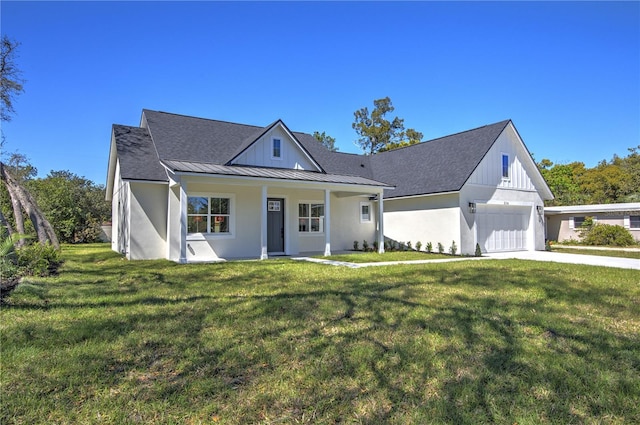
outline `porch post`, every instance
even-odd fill
[[[187,261],[186,255],[187,247],[186,239],[187,235],[187,201],[186,184],[181,178],[179,181],[179,199],[180,207],[179,211],[180,215],[180,219],[179,236],[180,244],[179,263],[186,263]]]
[[[383,205],[383,189],[378,194],[378,233],[377,237],[378,241],[378,253],[382,254],[385,252],[384,247],[384,225],[383,214],[384,210]]]
[[[260,221],[261,225],[261,236],[260,240],[261,244],[261,249],[260,260],[268,259],[268,249],[267,242],[268,238],[267,229],[267,186],[263,185],[261,189],[261,209],[260,207],[261,217]]]
[[[330,231],[330,190],[325,188],[325,207],[324,205],[325,213],[324,225],[325,239],[325,247],[324,256],[331,256]]]

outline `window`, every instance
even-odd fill
[[[509,155],[507,154],[502,154],[502,180],[506,180],[510,179],[509,168]]]
[[[299,232],[312,233],[320,233],[324,231],[324,204],[320,203],[300,203],[299,206],[298,216],[299,222]]]
[[[574,224],[574,228],[577,229],[581,228],[583,225],[585,221],[585,217],[583,216],[581,217],[573,217]]]
[[[640,229],[640,215],[633,215],[629,217],[630,221],[629,221],[631,230],[632,229]]]
[[[281,159],[281,139],[276,138],[272,138],[272,158],[275,159]]]
[[[367,202],[361,202],[360,205],[360,222],[363,223],[367,223],[372,221],[371,212],[371,203]]]
[[[188,233],[202,233],[225,234],[231,233],[231,198],[227,197],[215,197],[189,196],[187,202],[187,229]]]

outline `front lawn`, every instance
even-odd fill
[[[177,423],[181,424],[364,423],[536,424],[541,423],[640,423],[640,271],[511,260],[491,260],[354,269],[280,259],[216,264],[179,265],[165,261],[126,261],[103,245],[64,247],[64,263],[57,277],[30,280],[17,288],[0,309],[0,423]]]
[[[451,259],[456,257],[451,255],[413,251],[390,251],[383,254],[375,252],[356,252],[332,255],[330,256],[314,256],[318,258],[336,261],[355,263],[371,263],[395,261],[435,260],[438,259]]]

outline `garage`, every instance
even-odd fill
[[[528,250],[528,242],[529,226],[531,214],[531,207],[527,206],[523,206],[484,204],[478,204],[476,215],[476,224],[477,240],[483,252],[492,252]]]

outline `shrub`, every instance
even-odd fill
[[[477,243],[475,249],[475,255],[476,257],[480,257],[482,256],[482,252],[479,243]]]
[[[587,245],[610,246],[627,246],[635,244],[635,240],[629,231],[622,226],[617,225],[599,224],[597,223],[583,231],[583,243]]]
[[[377,240],[375,241],[374,241],[372,245],[373,245],[373,251],[375,252],[379,251],[378,250],[379,245]]]
[[[362,247],[363,247],[363,251],[368,251],[369,246],[367,241],[365,240],[363,240]]]
[[[423,244],[419,241],[417,241],[415,246],[416,250],[417,251],[421,251],[422,245]]]
[[[354,251],[358,251],[359,249],[359,243],[358,241],[354,241],[353,243],[353,247]]]
[[[456,255],[457,251],[457,246],[455,242],[456,241],[452,241],[452,244],[449,249],[449,253],[452,255]]]
[[[6,235],[4,231],[0,236],[0,280],[8,282],[19,277],[19,269],[17,265],[16,244],[21,237],[26,237],[23,235],[18,234]]]
[[[428,253],[432,253],[433,249],[433,246],[431,242],[429,242],[426,244],[426,248],[425,248]]]
[[[444,247],[439,241],[437,245],[438,251],[439,254],[443,254],[444,252]]]
[[[411,241],[408,241],[406,246],[407,248],[407,250],[412,251],[413,249]]]
[[[18,267],[22,269],[26,275],[46,276],[55,271],[60,264],[59,251],[49,243],[45,244],[35,243],[21,248],[16,251]]]

